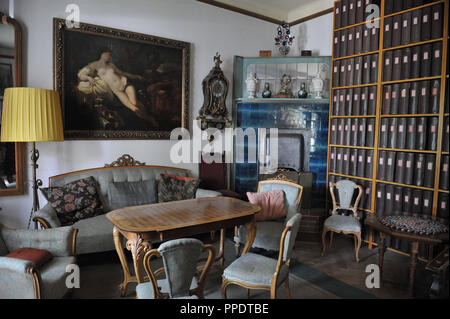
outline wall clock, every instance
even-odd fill
[[[201,120],[201,128],[204,129],[211,127],[222,129],[230,125],[231,122],[228,118],[228,112],[226,106],[226,101],[229,85],[228,81],[225,77],[223,72],[220,67],[221,62],[219,53],[215,53],[214,60],[215,65],[204,79],[202,82],[202,86],[204,98],[204,102],[202,107],[196,120]]]

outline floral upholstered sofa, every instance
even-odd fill
[[[72,172],[55,176],[49,178],[49,188],[60,187],[69,183],[83,179],[93,177],[97,183],[98,197],[103,206],[103,213],[89,218],[82,219],[72,224],[74,228],[78,229],[78,233],[76,243],[76,254],[83,254],[115,250],[113,238],[113,225],[106,217],[106,213],[112,210],[108,191],[111,183],[148,181],[154,179],[157,183],[161,178],[161,174],[169,174],[172,176],[189,177],[189,170],[171,167],[155,166],[150,166],[135,161],[128,155],[123,155],[118,161],[101,168],[95,168]],[[51,204],[47,203],[44,207],[35,213],[33,220],[39,223],[45,228],[55,228],[62,227],[61,221]],[[222,195],[217,192],[198,188],[195,194],[195,198],[208,197],[216,197]]]

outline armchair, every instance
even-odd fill
[[[203,292],[206,276],[215,258],[215,247],[211,245],[205,245],[199,240],[192,238],[183,238],[169,241],[161,244],[159,248],[148,251],[144,257],[143,261],[145,270],[149,278],[149,282],[139,284],[136,289],[138,299],[150,299],[181,298],[190,297],[194,295],[200,298],[204,297]],[[205,251],[209,252],[207,260],[205,265],[198,280],[194,276],[197,270],[197,263],[200,261],[201,253]],[[150,265],[150,261],[153,256],[162,257],[164,266],[155,271],[153,271]],[[165,273],[165,279],[156,280],[158,276]]]
[[[50,299],[62,298],[69,290],[65,284],[65,280],[68,274],[66,270],[67,265],[76,263],[75,254],[75,245],[77,230],[70,227],[61,227],[56,229],[44,230],[16,230],[8,228],[0,224],[0,299],[20,298],[21,299],[39,299],[43,298]],[[17,249],[26,247],[28,248],[43,249],[50,251],[54,257],[48,262],[37,268],[33,262],[4,256]]]
[[[288,181],[276,180],[265,180],[259,182],[257,192],[262,192],[282,189],[285,194],[285,207],[287,211],[287,215],[285,219],[281,219],[273,221],[263,221],[257,222],[257,230],[255,239],[252,247],[275,251],[279,249],[279,244],[280,238],[287,221],[297,214],[301,215],[299,211],[303,189],[303,186]],[[242,226],[235,229],[235,238],[236,254],[239,255],[240,243],[245,243],[247,239],[247,230]]]
[[[226,299],[226,289],[228,285],[233,284],[247,288],[247,299],[249,295],[249,289],[261,289],[270,290],[270,298],[275,300],[277,289],[284,282],[288,298],[290,298],[289,283],[289,270],[290,258],[296,238],[301,218],[301,214],[294,214],[287,223],[282,233],[281,240],[279,240],[279,251],[278,260],[273,259],[265,256],[249,252],[238,258],[229,265],[224,271],[222,278],[222,298]]]
[[[330,192],[333,204],[332,215],[325,220],[322,235],[322,243],[323,247],[322,256],[325,254],[326,248],[326,235],[329,230],[331,232],[330,239],[330,246],[331,248],[333,237],[333,233],[354,234],[354,242],[356,257],[356,261],[359,262],[359,250],[361,246],[361,226],[358,217],[358,207],[363,191],[361,186],[349,180],[341,180],[336,183],[331,184],[330,188]],[[347,216],[339,214],[338,212],[343,210],[351,211],[351,214]],[[353,205],[352,202],[356,189],[358,189],[358,194]],[[337,202],[335,195],[335,188],[337,189],[337,193],[339,197],[339,205]]]

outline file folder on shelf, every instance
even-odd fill
[[[439,189],[444,190],[449,190],[449,155],[443,155],[441,158],[441,164],[439,182]]]
[[[405,164],[405,153],[403,152],[397,152],[396,157],[395,176],[394,180],[395,182],[400,184],[404,184]]]
[[[404,171],[405,169],[404,176],[404,184],[413,185],[414,179],[414,171],[415,155],[414,153],[408,152],[409,153],[405,153],[405,166]]]
[[[436,151],[437,149],[437,138],[438,130],[439,118],[437,117],[429,117],[428,120],[428,125],[427,146],[427,150]]]
[[[433,5],[431,8],[431,35],[432,39],[441,38],[443,34],[443,22],[444,18],[443,16],[444,10],[443,3],[438,3],[440,4]]]
[[[425,154],[419,153],[417,153],[415,157],[415,162],[414,181],[414,185],[417,186],[422,187],[424,183],[425,163]]]
[[[434,154],[426,154],[425,157],[425,162],[424,183],[424,187],[432,188],[434,187],[435,171],[435,164],[436,158]]]
[[[416,118],[412,117],[408,118],[407,119],[406,138],[406,143],[405,148],[408,149],[413,150],[415,149],[416,139]]]
[[[421,41],[421,21],[422,13],[421,9],[417,9],[412,11],[411,24],[411,43],[416,43]]]
[[[412,82],[410,88],[410,93],[409,106],[408,113],[411,114],[417,114],[418,112],[418,108],[420,89],[420,82]]]

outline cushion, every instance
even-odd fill
[[[113,210],[123,208],[123,207],[144,205],[158,202],[157,201],[157,185],[155,179],[148,179],[150,180],[131,182],[110,182],[108,188],[108,194],[110,209]]]
[[[102,204],[98,197],[97,190],[97,185],[95,180],[91,175],[90,177],[71,182],[60,187],[46,188],[41,188],[42,192],[56,212],[62,226],[72,225],[79,220],[96,216],[104,213]]]
[[[273,276],[275,272],[277,264],[277,259],[273,259],[265,256],[249,252],[234,260],[224,271],[222,276],[229,280],[237,281],[246,284],[254,285],[271,286]],[[289,274],[289,268],[283,264],[278,275],[278,283],[283,282]]]
[[[195,195],[200,181],[198,179],[187,177],[182,177],[173,175],[165,174],[161,174],[161,179],[158,186],[158,201],[161,202],[175,201],[180,200],[191,199],[195,198]]]
[[[20,259],[30,261],[34,263],[36,267],[39,267],[49,261],[53,258],[53,256],[48,250],[29,248],[20,248],[6,255],[5,257]]]
[[[344,231],[361,232],[361,227],[360,223],[355,217],[351,216],[347,216],[335,214],[327,218],[324,223],[324,226],[330,228],[340,231]]]
[[[280,218],[286,216],[285,201],[285,196],[283,190],[271,190],[271,191],[256,193],[247,192],[247,196],[249,200],[252,204],[259,205],[261,208],[260,212],[255,215],[256,221],[272,220]]]

